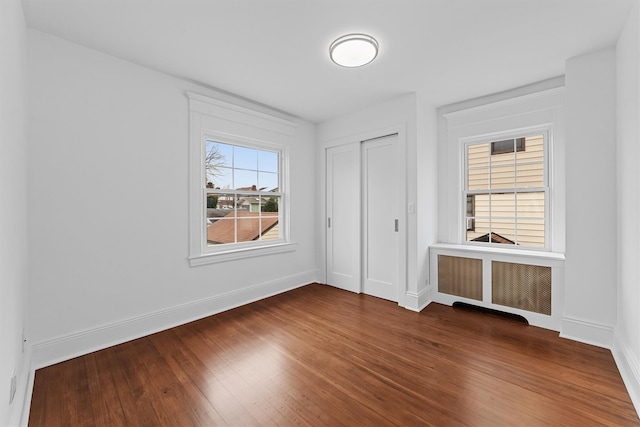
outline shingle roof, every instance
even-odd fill
[[[237,242],[243,242],[256,240],[278,223],[278,213],[267,213],[240,211],[234,212],[233,211],[228,214],[207,227],[207,239],[209,243],[219,244],[230,243],[235,243],[235,226],[237,222]],[[237,217],[237,221],[233,220]]]
[[[491,242],[493,242],[505,244],[515,244],[515,242],[497,233],[491,232],[478,237],[472,240],[472,241],[483,242],[489,242],[489,237],[491,238]]]

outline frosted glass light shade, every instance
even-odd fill
[[[371,36],[364,34],[349,34],[336,39],[330,46],[330,56],[333,62],[341,66],[350,68],[363,66],[369,63],[375,59],[378,53],[379,46],[377,41]]]

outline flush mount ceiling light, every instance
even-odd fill
[[[377,41],[371,36],[364,34],[349,34],[336,39],[330,46],[329,51],[331,60],[339,66],[352,68],[366,65],[375,59],[378,53],[379,46]]]

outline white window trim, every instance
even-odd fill
[[[543,144],[545,156],[544,157],[544,187],[528,188],[524,188],[516,189],[516,193],[537,192],[544,192],[545,196],[545,232],[544,236],[545,242],[545,247],[536,247],[520,245],[508,249],[539,251],[550,251],[550,239],[552,226],[553,222],[551,204],[551,185],[549,177],[550,149],[550,142],[553,131],[551,125],[544,125],[517,129],[507,130],[486,135],[461,138],[459,142],[461,148],[460,152],[462,169],[461,192],[461,198],[464,208],[460,210],[461,244],[473,246],[495,247],[498,245],[493,243],[466,241],[466,199],[467,195],[479,194],[487,194],[483,192],[468,191],[467,186],[468,161],[467,154],[467,148],[471,145],[486,143],[491,141],[524,137],[543,135],[544,139]]]
[[[295,251],[297,245],[291,241],[289,214],[290,210],[288,162],[289,156],[289,147],[295,135],[296,123],[289,118],[258,106],[233,104],[228,102],[188,92],[190,120],[189,155],[189,255],[188,260],[191,267],[278,253]],[[207,190],[204,185],[205,179],[205,170],[204,165],[206,140],[210,140],[278,152],[280,156],[280,193],[282,193],[280,212],[281,239],[257,242],[248,242],[211,247],[207,245],[205,224],[206,210],[205,194]]]
[[[562,254],[565,250],[565,220],[564,137],[564,80],[559,78],[496,95],[439,108],[439,164],[443,166],[439,171],[439,242],[463,247],[496,246],[479,242],[466,242],[466,231],[464,219],[466,212],[466,201],[461,195],[465,189],[466,159],[464,152],[465,142],[507,137],[522,131],[548,129],[546,174],[549,190],[546,204],[548,224],[545,228],[545,248],[515,247],[504,250],[520,253],[524,251],[536,251]]]

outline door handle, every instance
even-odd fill
[[[395,232],[398,232],[399,230],[399,220],[397,219],[395,219]]]
[[[327,218],[328,228],[331,228],[331,218],[329,217]]]

